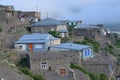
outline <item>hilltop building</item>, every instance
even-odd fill
[[[68,35],[67,25],[65,23],[55,19],[51,18],[46,18],[42,20],[30,25],[31,29],[31,32],[36,33],[36,32],[39,33],[49,33],[51,31],[58,31],[59,32],[61,37],[67,37]]]
[[[2,19],[9,18],[13,18],[17,19],[21,21],[29,21],[27,22],[33,23],[39,21],[41,18],[41,13],[36,11],[27,11],[29,12],[25,11],[16,11],[13,6],[8,6],[0,5],[0,11],[1,15],[0,13],[0,18],[4,18]]]
[[[88,38],[94,40],[99,40],[104,38],[102,37],[105,37],[107,33],[106,32],[106,31],[103,26],[104,25],[86,25],[82,24],[81,26],[80,24],[76,26],[73,31],[73,35],[80,36],[84,36],[84,38]]]

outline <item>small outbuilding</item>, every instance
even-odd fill
[[[60,44],[60,42],[61,42],[59,38],[56,38],[49,34],[44,34],[34,33],[32,34],[24,35],[17,41],[16,41],[14,45],[16,50],[21,51],[28,51],[35,52],[44,51],[48,51],[50,48],[50,46],[58,44]]]
[[[73,51],[77,52],[75,51],[79,52],[79,55],[77,56],[79,56],[81,60],[85,60],[93,57],[93,50],[91,46],[83,45],[76,44],[72,43],[61,43],[63,44],[54,45],[50,47],[50,51]]]

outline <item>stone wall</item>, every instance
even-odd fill
[[[110,80],[111,80],[111,79],[115,72],[116,68],[116,62],[117,64],[116,60],[117,60],[114,56],[110,55],[106,55],[108,56],[96,56],[92,59],[82,63],[83,67],[89,71],[93,73],[100,74],[101,74],[101,73],[106,75],[109,79]]]
[[[54,71],[58,74],[60,74],[59,71],[61,69],[65,69],[66,70],[66,74],[67,76],[69,71],[70,65],[69,60],[67,58],[63,58],[61,59],[45,59],[33,60],[35,61],[30,60],[30,65],[31,65],[30,69],[35,72],[39,73],[40,72],[41,73],[43,73],[45,71]],[[40,63],[42,62],[47,62],[48,64],[48,69],[44,70],[46,69],[41,69]],[[38,71],[39,71],[39,72],[38,72]]]
[[[70,39],[70,41],[75,42],[80,42],[84,41],[84,36],[71,36]]]
[[[70,67],[70,63],[79,64],[80,65],[81,64],[81,60],[79,56],[77,55],[80,53],[76,52],[39,52],[41,53],[37,53],[29,54],[30,58],[29,56],[30,64],[30,69],[35,72],[38,73],[40,72],[41,73],[44,71],[54,71],[59,74],[59,70],[61,69],[65,69],[67,74],[66,75],[68,74]],[[40,63],[43,62],[47,62],[48,64],[48,69],[44,70],[40,69]]]
[[[89,38],[93,40],[98,40],[102,38],[100,31],[98,28],[76,28],[73,30],[73,34],[77,36],[84,36],[85,38]]]
[[[47,33],[51,31],[52,31],[52,29],[56,31],[56,26],[44,26],[46,27],[42,26],[44,27],[36,26],[32,26],[31,28],[31,32],[34,32],[32,33],[36,32],[43,33]]]

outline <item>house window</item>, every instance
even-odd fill
[[[76,22],[72,23],[75,25],[76,25]]]
[[[55,31],[55,29],[53,28],[51,28],[51,31]]]
[[[69,25],[71,26],[72,25],[70,21]]]
[[[40,64],[40,68],[43,69],[48,69],[48,63],[46,62],[41,62]]]
[[[39,32],[38,28],[35,28],[35,32]]]
[[[40,44],[35,44],[35,48],[42,48],[42,45]]]
[[[21,46],[20,44],[19,49],[22,49],[22,45]]]

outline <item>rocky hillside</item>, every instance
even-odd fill
[[[29,80],[31,79],[26,76],[22,74],[21,74],[12,68],[6,65],[0,65],[0,79],[9,80]]]
[[[13,47],[13,43],[18,39],[20,39],[18,38],[25,34],[27,34],[27,32],[25,28],[28,24],[29,26],[29,23],[27,22],[23,22],[18,20],[14,18],[8,18],[6,22],[1,20],[0,21],[0,37],[1,35],[0,40],[0,46],[1,50],[3,48],[10,48],[11,47],[12,48]]]

